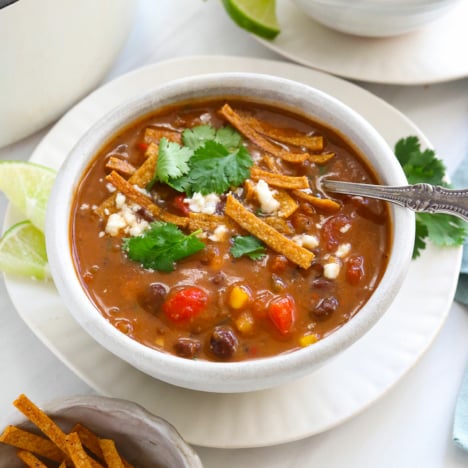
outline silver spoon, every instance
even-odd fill
[[[417,212],[438,213],[445,213],[460,217],[468,222],[468,189],[447,189],[440,186],[436,186],[425,183],[421,183],[407,186],[386,186],[347,182],[327,179],[321,179],[321,186],[326,190],[337,193],[368,197],[388,201],[405,207]]]

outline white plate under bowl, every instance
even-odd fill
[[[468,28],[466,23],[468,16],[468,0],[463,0],[446,15],[415,32],[388,38],[370,38],[354,36],[335,31],[320,24],[304,14],[291,0],[277,0],[277,14],[282,32],[272,41],[256,38],[267,47],[287,58],[304,65],[343,77],[370,82],[409,85],[424,84],[448,81],[468,76]]]
[[[392,388],[419,359],[432,342],[446,319],[454,295],[461,258],[461,248],[440,249],[430,246],[417,261],[412,262],[406,282],[389,311],[370,332],[334,361],[305,378],[274,389],[241,394],[217,394],[191,391],[169,385],[147,376],[105,350],[77,325],[63,305],[53,285],[5,275],[7,290],[20,316],[44,344],[73,371],[99,393],[135,401],[174,425],[187,442],[201,446],[227,448],[266,446],[299,439],[322,432],[341,423],[362,411]],[[59,167],[70,150],[88,127],[116,105],[160,83],[186,76],[212,72],[235,71],[269,73],[303,82],[316,87],[340,99],[366,117],[392,146],[402,137],[417,135],[425,146],[430,143],[411,122],[391,106],[363,89],[337,78],[293,64],[264,60],[214,56],[177,59],[145,67],[110,82],[83,100],[59,121],[33,153],[31,160],[53,167]],[[8,225],[16,219],[17,213],[9,210],[5,221]]]

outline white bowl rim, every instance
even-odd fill
[[[274,103],[272,96],[280,97],[289,104],[281,103],[280,107],[293,109],[300,114],[305,98],[317,105],[326,103],[331,124],[326,125],[334,127],[334,112],[339,110],[341,119],[351,121],[353,127],[366,136],[366,142],[373,150],[385,153],[386,182],[402,186],[407,182],[403,171],[386,142],[368,122],[353,110],[336,99],[314,88],[288,79],[253,73],[215,73],[184,78],[159,86],[132,100],[119,106],[101,119],[79,140],[60,169],[52,191],[47,211],[46,230],[46,243],[51,271],[57,288],[68,309],[80,325],[100,344],[137,368],[161,380],[191,389],[216,392],[241,392],[271,387],[306,374],[313,366],[322,363],[353,343],[377,322],[394,298],[410,263],[414,233],[414,214],[404,208],[392,206],[393,226],[405,226],[406,232],[401,229],[393,231],[392,257],[376,291],[358,313],[342,327],[312,346],[268,358],[238,362],[213,362],[201,360],[188,360],[150,348],[121,333],[108,322],[89,299],[76,276],[69,241],[69,220],[72,198],[83,170],[109,137],[127,123],[167,103],[175,96],[181,97],[174,102],[187,100],[197,92],[201,96],[210,97],[210,92],[217,96],[241,95],[241,89],[250,96],[255,88],[258,101]],[[380,288],[389,288],[389,294],[382,294]],[[376,173],[383,172],[373,163]]]

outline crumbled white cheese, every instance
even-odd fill
[[[344,234],[344,233],[348,232],[351,227],[351,224],[347,223],[349,224],[346,224],[339,229],[340,232]]]
[[[340,258],[346,257],[350,252],[351,248],[351,244],[347,243],[344,243],[339,245],[335,253],[336,256]]]
[[[264,180],[260,179],[256,184],[255,189],[257,196],[259,202],[261,206],[261,210],[265,213],[273,213],[278,210],[280,206],[280,202],[274,198],[274,191],[269,188],[268,184]]]
[[[105,185],[107,190],[111,193],[115,192],[116,190],[115,186],[114,185],[110,183],[106,183],[106,185]]]
[[[213,214],[216,212],[216,208],[220,201],[220,197],[215,193],[211,193],[204,196],[201,193],[195,192],[191,198],[185,198],[184,203],[188,204],[189,210],[196,213]]]
[[[324,276],[328,279],[335,279],[338,277],[341,267],[340,263],[336,262],[337,261],[333,261],[323,265],[324,271]]]
[[[116,212],[109,215],[105,229],[106,233],[112,236],[117,236],[121,231],[132,236],[139,236],[149,227],[149,223],[137,215],[136,213],[141,207],[136,204],[128,205],[125,203],[126,199],[124,195],[117,193],[115,201],[115,204],[119,211]]]
[[[86,203],[84,203],[80,206],[80,210],[84,211],[89,209],[90,207],[90,205]]]
[[[150,194],[145,188],[138,186],[140,185],[134,184],[133,187],[135,190],[141,193],[146,196],[150,196]]]
[[[313,235],[305,234],[300,234],[302,235],[298,235],[294,236],[292,240],[300,246],[304,247],[308,249],[313,249],[319,246],[319,240],[317,236]]]
[[[225,239],[227,234],[228,234],[228,229],[225,225],[221,224],[222,225],[217,226],[212,234],[207,237],[212,241],[217,242],[221,242]]]
[[[211,121],[211,114],[207,113],[202,113],[204,114],[200,115],[200,121],[205,124],[210,123]]]

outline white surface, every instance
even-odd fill
[[[135,5],[132,0],[81,0],[79,10],[74,0],[22,0],[0,10],[0,89],[2,94],[0,110],[0,147],[10,144],[42,128],[59,117],[68,108],[98,85],[110,68],[126,39],[130,30]]]
[[[196,448],[206,468],[254,467],[293,468],[316,466],[327,468],[355,467],[404,468],[459,468],[468,466],[468,455],[455,448],[450,439],[455,399],[468,357],[468,309],[452,303],[447,321],[431,347],[416,366],[386,395],[359,415],[332,430],[303,440],[274,447],[237,450]],[[132,35],[108,78],[116,76],[137,66],[170,58],[204,53],[238,55],[267,58],[278,57],[231,23],[217,0],[207,2],[188,0],[142,0]],[[0,283],[0,308],[2,312],[2,325],[0,329],[0,373],[2,380],[0,395],[0,415],[11,411],[11,401],[21,392],[26,392],[33,399],[42,401],[59,396],[93,392],[91,388],[78,378],[49,351],[31,332],[18,316],[7,295],[4,286]],[[463,156],[468,153],[468,79],[427,86],[406,87],[364,84],[366,88],[388,101],[414,121],[444,158],[450,172],[454,171]],[[27,160],[45,132],[42,132],[0,151],[0,158]],[[188,413],[186,418],[196,425],[196,419]],[[2,210],[6,204],[2,198]]]
[[[273,41],[260,40],[264,45],[290,59],[309,66],[331,73],[353,79],[379,83],[408,84],[420,84],[440,82],[468,76],[468,55],[465,50],[468,39],[468,29],[465,22],[468,17],[468,0],[463,0],[445,15],[417,31],[394,37],[384,38],[369,38],[353,36],[335,31],[320,24],[306,15],[290,0],[277,0],[277,9],[281,32]]]
[[[6,278],[7,289],[18,313],[43,342],[63,361],[95,389],[107,395],[134,400],[175,425],[187,441],[200,445],[215,447],[248,447],[268,445],[297,439],[324,431],[357,413],[388,391],[415,362],[432,341],[446,317],[455,285],[461,249],[432,249],[411,266],[403,287],[396,300],[384,317],[367,335],[347,351],[319,370],[302,379],[272,390],[239,395],[225,395],[194,392],[172,387],[137,371],[96,344],[74,321],[59,298],[53,286],[11,277]],[[212,58],[198,57],[165,62],[137,70],[114,81],[99,89],[69,112],[43,140],[31,157],[34,162],[57,167],[73,147],[83,131],[117,104],[141,93],[141,89],[158,84],[163,79],[174,79],[215,69],[237,71],[272,72],[287,78],[293,77],[314,86],[348,103],[375,125],[392,147],[400,137],[416,134],[425,139],[409,121],[381,100],[345,81],[309,69],[279,62],[216,56]],[[242,425],[231,423],[240,420],[246,421],[249,431]],[[186,419],[187,412],[194,416],[198,424]],[[413,304],[420,304],[417,310],[413,310]],[[400,330],[389,334],[387,330]],[[345,398],[342,388],[347,388]]]

